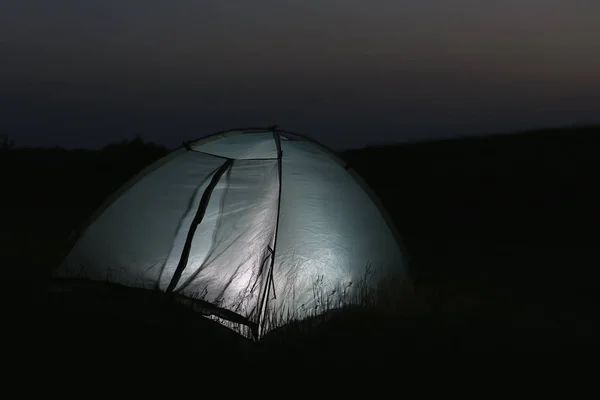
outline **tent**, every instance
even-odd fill
[[[331,151],[311,139],[275,128],[230,130],[190,142],[145,169],[119,190],[95,213],[85,228],[78,233],[67,256],[53,275],[64,280],[83,278],[87,281],[108,281],[125,286],[158,291],[195,304],[222,323],[240,323],[266,331],[273,315],[302,318],[341,304],[337,299],[356,295],[360,283],[374,285],[393,276],[408,282],[406,258],[393,227],[376,200],[354,172]]]

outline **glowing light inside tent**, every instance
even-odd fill
[[[277,232],[271,296],[268,301],[268,313],[290,312],[297,317],[309,315],[328,301],[330,293],[342,291],[363,279],[368,265],[372,265],[381,278],[404,269],[404,260],[400,249],[379,210],[357,182],[332,155],[311,142],[299,140],[281,140],[282,154],[281,199],[275,137],[270,132],[246,134],[238,133],[214,137],[207,141],[192,144],[192,150],[175,152],[149,170],[139,179],[119,193],[82,234],[55,275],[73,277],[73,271],[89,279],[103,281],[109,276],[111,281],[130,286],[166,290],[176,269],[191,225],[203,195],[216,170],[228,167],[212,192],[203,219],[198,226],[192,241],[188,263],[175,287],[177,293],[190,297],[200,296],[206,301],[255,322],[260,314],[258,305],[266,287],[271,254]],[[277,219],[278,203],[282,207]]]

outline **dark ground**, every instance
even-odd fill
[[[245,358],[304,360],[309,364],[326,357],[341,363],[348,359],[393,360],[398,353],[414,351],[463,350],[559,350],[597,347],[598,255],[600,193],[596,188],[599,176],[600,127],[589,127],[483,138],[411,144],[351,151],[343,155],[379,196],[398,227],[411,260],[417,295],[408,309],[392,314],[379,310],[346,312],[312,329],[297,327],[272,333],[258,346],[241,339],[213,324],[207,324],[170,309],[155,315],[153,325],[147,325],[118,305],[119,313],[81,312],[98,298],[89,294],[66,312],[61,303],[39,295],[47,274],[65,253],[69,234],[113,191],[141,168],[166,153],[164,149],[138,140],[113,145],[101,152],[52,149],[0,149],[2,177],[0,252],[2,257],[4,317],[13,322],[5,324],[15,346],[22,349],[25,342],[31,354],[69,358],[92,353],[101,359],[127,353],[129,360],[167,356],[160,349],[167,343],[178,343],[177,351],[168,356],[182,361],[199,354],[227,352]],[[148,300],[140,307],[153,310],[163,307]]]

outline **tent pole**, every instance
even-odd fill
[[[184,247],[178,264],[167,289],[167,294],[172,293],[180,279],[183,272],[187,265],[191,249],[192,242],[198,225],[202,222],[204,216],[212,193],[223,174],[230,168],[233,163],[233,159],[228,159],[214,174],[211,181],[205,190],[202,197],[196,214],[190,226]]]
[[[272,285],[274,286],[273,279],[273,271],[276,253],[278,232],[281,204],[282,182],[282,153],[280,137],[276,127],[273,127],[273,137],[275,141],[277,149],[278,171],[278,179],[279,183],[277,213],[274,237],[274,242],[271,257],[271,261],[266,281],[263,298],[262,297],[261,311],[258,323],[259,325],[259,339],[263,337],[264,332],[265,316],[267,308],[268,298],[270,294],[270,290]]]

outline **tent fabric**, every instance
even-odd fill
[[[353,285],[357,287],[367,272],[366,268],[370,265],[373,280],[381,279],[405,266],[403,255],[385,220],[369,196],[347,171],[331,155],[324,152],[310,142],[282,142],[283,160],[282,192],[278,242],[274,272],[274,282],[278,299],[270,301],[271,308],[279,314],[303,314],[302,309],[311,309],[316,306],[315,289],[319,295],[335,298],[335,294]]]
[[[265,133],[257,133],[241,135],[230,134],[232,133],[217,135],[203,143],[190,144],[190,147],[194,150],[200,151],[205,153],[217,155],[221,157],[231,158],[239,160],[244,159],[277,159],[277,151],[276,144],[273,139],[273,134],[269,132]]]
[[[260,324],[271,314],[290,315],[299,318],[313,314],[317,306],[322,306],[323,298],[353,287],[364,277],[366,268],[371,268],[373,283],[400,274],[408,279],[406,258],[387,221],[373,200],[333,153],[310,141],[286,136],[285,132],[251,130],[226,132],[190,143],[186,152],[180,150],[123,189],[81,233],[67,257],[55,273],[57,277],[82,277],[165,292],[171,284],[175,293],[184,297],[197,298]],[[211,180],[217,180],[201,220],[193,233],[187,261],[178,280],[173,278],[192,225]],[[224,170],[223,176],[216,176],[218,169]]]

